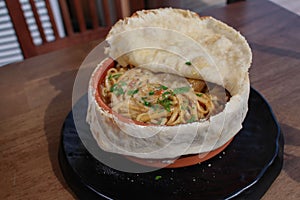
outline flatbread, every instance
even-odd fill
[[[183,155],[208,152],[221,146],[234,137],[242,127],[242,123],[247,113],[250,85],[248,71],[251,64],[252,54],[246,39],[237,31],[222,22],[210,17],[200,17],[191,11],[168,8],[160,9],[139,11],[131,17],[119,21],[113,26],[106,39],[109,45],[106,50],[109,56],[124,66],[130,64],[156,72],[172,73],[185,77],[200,79],[220,85],[227,89],[232,96],[222,112],[210,117],[209,120],[190,123],[173,126],[146,126],[123,122],[109,113],[99,106],[95,98],[96,89],[92,87],[95,80],[95,74],[106,60],[99,64],[92,75],[89,87],[89,105],[87,118],[91,131],[99,146],[106,151],[144,158],[172,158]]]

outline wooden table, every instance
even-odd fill
[[[71,103],[72,89],[77,70],[84,58],[98,42],[81,45],[36,57],[0,68],[0,91],[1,95],[0,102],[1,109],[0,120],[0,199],[52,199],[74,199],[75,197],[66,185],[60,171],[57,155],[61,127],[65,117],[71,109]],[[300,199],[300,65],[300,17],[268,1],[256,0],[249,0],[245,2],[236,3],[226,7],[208,10],[200,14],[213,16],[220,19],[239,30],[247,38],[253,51],[253,62],[250,72],[251,83],[269,102],[281,126],[285,138],[284,161],[283,170],[262,199]]]

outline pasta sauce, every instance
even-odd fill
[[[184,78],[177,75],[162,73],[155,73],[145,69],[132,66],[122,67],[116,63],[115,66],[109,69],[104,80],[99,89],[105,103],[115,112],[127,118],[149,124],[174,126],[180,124],[189,123],[202,120],[207,120],[210,116],[222,111],[226,103],[230,98],[229,92],[222,87],[215,84],[205,82],[200,80]]]

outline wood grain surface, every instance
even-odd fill
[[[60,132],[64,119],[71,109],[73,84],[78,68],[86,56],[101,40],[80,45],[32,58],[0,68],[0,89],[1,95],[0,104],[0,199],[12,200],[19,199],[62,199],[66,200],[76,198],[68,188],[61,174],[57,157]],[[281,126],[285,138],[284,161],[283,170],[264,196],[263,200],[284,199],[300,199],[300,81],[300,17],[268,1],[256,0],[250,0],[245,2],[235,3],[225,7],[208,10],[199,14],[213,16],[227,23],[240,31],[247,39],[253,51],[253,62],[250,72],[251,85],[264,96],[270,104]]]

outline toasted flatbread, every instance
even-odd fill
[[[93,84],[95,74],[106,60],[99,64],[92,76],[89,88],[89,105],[87,119],[92,133],[101,148],[107,151],[144,158],[171,158],[183,155],[208,152],[221,146],[235,136],[242,127],[242,123],[247,113],[250,85],[248,71],[251,64],[252,54],[246,39],[237,31],[222,22],[211,17],[200,17],[191,11],[168,8],[162,9],[137,11],[133,16],[119,21],[113,26],[106,39],[109,45],[106,50],[109,56],[123,66],[132,65],[150,70],[154,72],[161,72],[170,73],[190,78],[200,79],[220,85],[227,89],[232,96],[222,112],[212,116],[207,120],[173,126],[145,126],[123,122],[100,107],[95,98],[95,90]]]

